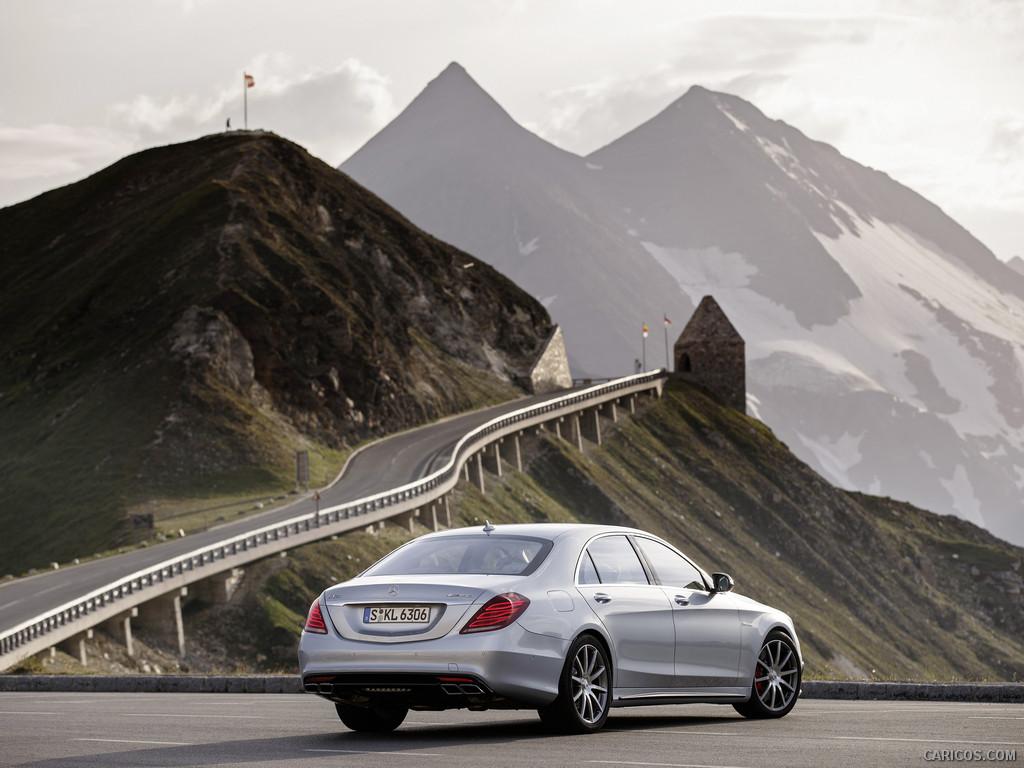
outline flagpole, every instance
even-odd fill
[[[642,338],[642,372],[646,373],[646,339],[648,335],[648,328],[645,322],[643,325]]]
[[[247,98],[248,82],[248,78],[247,74],[243,71],[243,89],[244,111],[244,127],[247,132]]]
[[[664,323],[665,353],[666,367],[665,365],[666,371],[670,371],[668,339],[668,329],[669,321],[667,317],[667,314],[663,313]]]

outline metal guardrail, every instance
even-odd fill
[[[661,389],[668,374],[660,370],[600,384],[498,417],[465,434],[458,442],[447,465],[425,478],[381,493],[294,518],[233,537],[131,574],[0,634],[0,669],[8,668],[20,660],[70,638],[87,629],[115,617],[136,606],[182,586],[202,580],[272,554],[426,506],[444,496],[457,484],[464,463],[481,449],[503,437],[557,418],[632,394]]]

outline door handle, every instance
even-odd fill
[[[611,596],[605,593],[595,593],[594,596],[595,601],[602,603],[607,603],[611,601]]]
[[[683,595],[677,595],[673,598],[676,604],[681,606],[685,606],[689,605],[690,601],[688,597]]]

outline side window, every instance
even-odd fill
[[[591,542],[587,550],[601,584],[649,584],[645,571],[635,551],[625,536],[603,536]],[[581,568],[581,581],[583,573]]]
[[[638,536],[635,541],[652,567],[659,582],[664,585],[697,590],[708,590],[698,569],[670,548],[656,541]]]
[[[580,565],[579,576],[579,584],[585,585],[600,584],[600,579],[592,559],[588,553],[584,552]]]

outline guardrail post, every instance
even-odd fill
[[[134,652],[131,623],[131,619],[138,616],[137,606],[109,620],[103,624],[103,629],[109,634],[124,645],[129,658],[134,658]]]
[[[140,627],[152,633],[163,641],[175,648],[179,657],[185,657],[185,647],[184,630],[181,609],[181,600],[188,592],[187,586],[173,592],[167,593],[139,606],[138,622]]]

